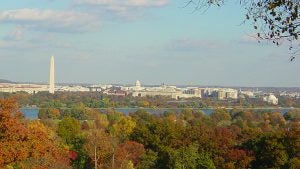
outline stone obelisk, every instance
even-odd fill
[[[50,72],[49,87],[49,93],[55,94],[54,93],[55,89],[55,85],[54,78],[55,80],[54,76],[56,74],[54,74],[55,72],[54,67],[55,69],[54,64],[54,56],[52,56],[50,60]]]

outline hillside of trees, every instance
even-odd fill
[[[292,169],[300,168],[300,111],[292,111],[283,115],[278,112],[265,112],[257,113],[250,111],[233,110],[229,112],[223,109],[218,109],[211,115],[205,115],[200,111],[194,111],[190,109],[185,109],[179,113],[168,111],[161,114],[151,114],[142,110],[125,115],[110,108],[104,113],[80,104],[66,112],[62,112],[58,109],[53,107],[39,111],[40,120],[26,120],[18,109],[18,104],[12,99],[1,99],[0,104],[0,168],[68,168],[129,169],[180,169],[184,168],[197,169],[230,169],[267,168]]]

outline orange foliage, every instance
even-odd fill
[[[10,100],[0,100],[0,164],[0,168],[11,165],[16,165],[22,168],[52,168],[55,166],[60,166],[60,168],[68,168],[69,161],[65,153],[58,145],[54,138],[54,133],[51,133],[51,131],[41,123],[37,121],[27,122],[21,118],[23,113],[20,113],[16,104],[14,100],[8,99]]]

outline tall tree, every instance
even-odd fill
[[[84,145],[84,147],[88,155],[93,162],[94,166],[95,169],[100,168],[114,168],[113,165],[114,146],[112,145],[113,140],[109,135],[108,133],[101,129],[93,129],[88,132],[86,136],[86,141]]]

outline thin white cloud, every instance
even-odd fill
[[[19,9],[15,10],[9,10],[0,12],[0,23],[14,24],[21,27],[29,30],[33,30],[51,32],[55,32],[72,33],[89,31],[98,29],[100,24],[98,18],[94,16],[85,13],[81,13],[70,11],[55,11],[51,10],[29,9]]]
[[[69,49],[75,46],[69,42],[67,41],[63,41],[57,37],[60,36],[56,33],[48,32],[35,32],[33,35],[32,32],[20,29],[17,29],[10,32],[2,39],[0,39],[0,50],[13,51],[17,49],[17,51],[21,50],[23,51],[28,50],[26,51],[31,51],[37,49],[41,50],[50,49]]]
[[[232,41],[235,43],[245,45],[249,45],[262,46],[271,45],[273,44],[272,41],[268,40],[264,40],[263,38],[258,37],[257,33],[249,33],[251,34],[246,34],[235,40]],[[278,40],[279,44],[284,44],[284,41],[282,40]]]
[[[139,14],[136,12],[141,12],[142,9],[153,8],[167,6],[165,5],[169,4],[169,0],[73,0],[73,2],[77,5],[82,5],[91,7],[93,9],[97,8],[95,9],[102,11],[108,12],[111,14],[117,15],[117,16],[130,19],[135,19]]]
[[[4,37],[4,40],[11,41],[17,41],[21,40],[24,36],[25,33],[24,32],[22,29],[15,29],[11,31]]]
[[[98,5],[100,5],[110,7],[122,7],[126,8],[133,7],[158,7],[167,5],[169,2],[169,0],[74,0],[75,3],[80,4]]]
[[[246,43],[257,43],[261,40],[257,35],[256,33],[250,33],[252,34],[247,34],[242,36],[239,41],[239,42]]]
[[[206,49],[217,49],[221,48],[225,46],[226,45],[218,41],[208,40],[203,39],[187,38],[181,38],[183,39],[179,39],[173,40],[171,41],[167,48],[173,50],[186,51],[186,50],[190,51],[194,51]]]

